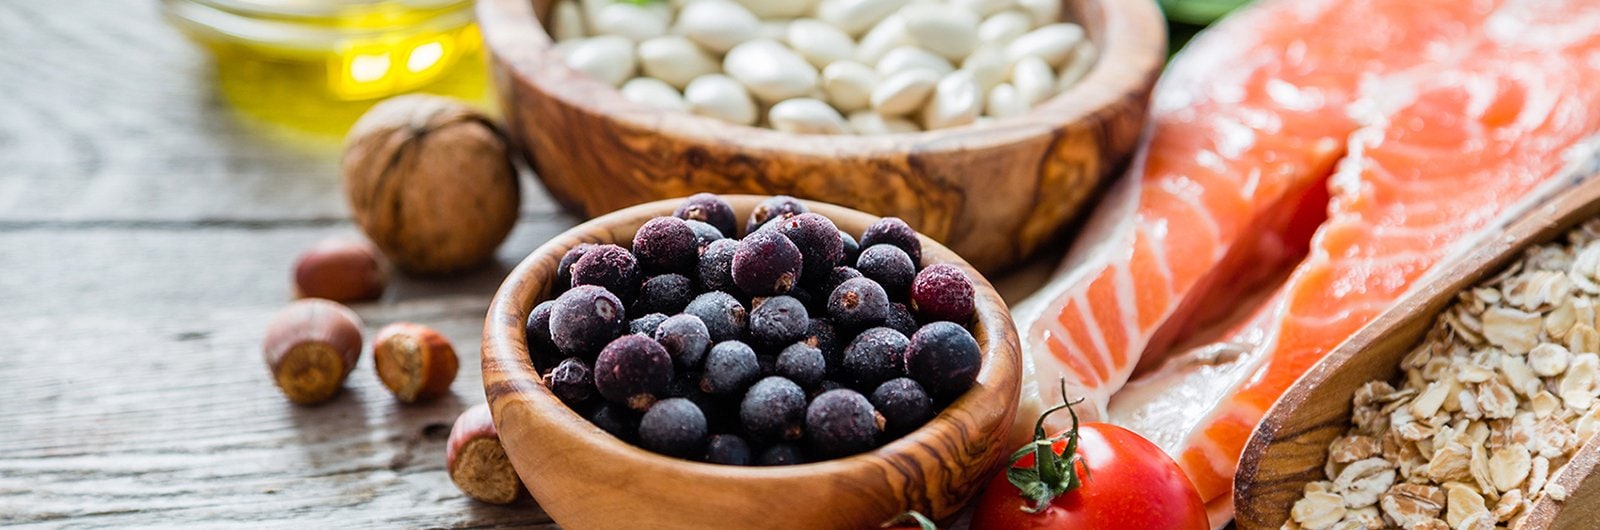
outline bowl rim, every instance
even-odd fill
[[[1021,376],[1020,343],[1007,306],[992,285],[954,252],[919,233],[923,246],[924,264],[949,263],[962,269],[974,283],[977,311],[970,329],[980,345],[982,363],[974,386],[917,429],[872,450],[845,457],[785,466],[738,466],[714,464],[662,455],[628,443],[600,429],[557,398],[533,369],[522,329],[532,308],[547,296],[547,281],[532,276],[544,270],[552,270],[566,250],[581,243],[603,243],[602,238],[587,234],[630,234],[650,218],[671,214],[684,198],[672,198],[621,209],[576,226],[542,244],[511,271],[493,297],[485,322],[481,358],[484,388],[494,421],[501,432],[506,432],[501,408],[520,403],[556,415],[541,421],[545,428],[557,429],[624,466],[668,465],[689,476],[705,480],[786,479],[840,473],[876,466],[895,466],[893,456],[915,447],[934,447],[936,452],[955,450],[931,443],[935,426],[954,430],[959,424],[954,418],[958,413],[987,419],[999,414],[995,427],[1003,443],[1014,417]],[[877,220],[878,216],[827,203],[801,200],[812,212],[834,219],[840,216]],[[719,195],[733,205],[736,212],[747,211],[765,195]],[[988,423],[980,418],[970,423]]]
[[[682,111],[660,109],[625,99],[619,89],[594,79],[566,65],[534,10],[534,0],[479,0],[477,9],[482,35],[500,75],[508,75],[517,83],[536,88],[540,93],[559,102],[562,106],[622,123],[632,130],[648,130],[701,144],[714,143],[737,145],[752,150],[832,157],[890,153],[902,155],[912,151],[980,151],[1059,130],[1115,108],[1131,94],[1144,94],[1165,63],[1167,46],[1165,20],[1153,0],[1076,0],[1095,4],[1095,24],[1081,23],[1098,49],[1091,67],[1078,82],[1022,115],[937,130],[877,135],[823,135],[788,133],[763,127],[732,124]]]

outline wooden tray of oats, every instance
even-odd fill
[[[1600,430],[1600,235],[1600,177],[1586,176],[1554,181],[1545,196],[1487,240],[1475,242],[1417,286],[1401,303],[1339,348],[1297,382],[1257,429],[1243,454],[1236,481],[1237,521],[1240,529],[1399,529],[1600,528],[1600,480],[1588,480],[1600,458],[1600,443],[1590,436]]]

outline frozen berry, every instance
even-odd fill
[[[657,217],[647,222],[638,229],[633,239],[632,249],[643,272],[654,274],[675,273],[691,273],[696,266],[698,259],[698,238],[693,230],[683,220],[676,217]]]
[[[884,381],[905,375],[904,361],[909,341],[903,334],[886,327],[870,328],[859,334],[845,349],[842,361],[841,374],[845,382],[854,388],[869,392]]]
[[[814,299],[812,293],[807,289],[802,286],[796,286],[784,295],[793,298],[799,302],[809,311],[813,307]]]
[[[805,336],[810,317],[808,311],[801,302],[791,296],[777,296],[760,300],[749,314],[749,332],[754,342],[764,347],[774,348],[800,340]]]
[[[637,439],[639,423],[639,414],[624,406],[611,403],[602,403],[588,415],[588,419],[603,430],[618,438],[631,443]]]
[[[828,391],[847,388],[845,385],[836,381],[826,379],[819,382],[815,388],[811,390],[810,398],[814,399],[817,396]]]
[[[650,313],[635,319],[630,322],[629,327],[629,333],[649,336],[653,336],[658,326],[668,318],[664,313]]]
[[[916,274],[916,266],[908,254],[900,248],[890,245],[880,244],[865,248],[856,262],[856,268],[863,276],[877,281],[892,298],[899,300],[907,298],[912,281]]]
[[[550,327],[550,317],[555,304],[555,300],[547,300],[535,306],[530,314],[525,327],[526,342],[532,362],[536,369],[545,370],[552,368],[562,357],[552,338]]]
[[[803,390],[793,382],[783,377],[773,376],[757,381],[746,393],[740,407],[741,422],[745,430],[758,440],[773,442],[798,440],[803,437],[806,406],[806,396]]]
[[[807,409],[805,427],[809,447],[818,454],[829,456],[844,456],[858,453],[871,449],[884,426],[885,419],[873,407],[866,397],[853,390],[842,389],[826,392],[816,397]]]
[[[745,307],[736,299],[727,293],[719,291],[711,291],[699,295],[685,307],[684,313],[696,316],[706,325],[712,341],[717,342],[741,339],[747,326],[748,317]]]
[[[966,275],[960,268],[953,265],[940,263],[928,266],[916,275],[912,285],[911,300],[913,310],[926,321],[936,321],[941,320],[964,324],[970,321],[975,311],[974,288]]]
[[[806,459],[803,451],[796,444],[780,443],[768,447],[762,451],[757,460],[757,465],[768,466],[795,465],[805,463]]]
[[[545,383],[555,395],[570,406],[574,406],[587,400],[593,396],[595,391],[591,368],[582,359],[571,357],[562,361],[545,376]]]
[[[673,273],[651,277],[641,285],[638,297],[633,303],[631,314],[661,313],[670,315],[680,313],[683,309],[696,294],[692,280],[685,276]]]
[[[700,286],[704,289],[710,291],[721,291],[733,294],[740,293],[732,275],[732,265],[739,241],[731,239],[722,239],[713,242],[703,251],[699,259],[698,269]]]
[[[696,236],[697,242],[697,262],[699,254],[704,252],[705,248],[715,241],[720,240],[725,238],[724,234],[718,230],[715,226],[702,222],[693,220],[689,220],[684,222],[692,229]]]
[[[789,379],[804,388],[811,388],[820,382],[825,375],[826,367],[826,362],[820,349],[810,346],[803,342],[797,342],[784,349],[778,356],[776,360],[776,374]]]
[[[883,325],[887,320],[891,308],[888,297],[883,288],[878,283],[866,278],[857,278],[844,281],[831,293],[828,303],[829,316],[837,327],[847,331],[863,329]]]
[[[860,248],[866,249],[879,244],[888,244],[899,248],[907,253],[915,266],[921,263],[922,253],[921,243],[915,231],[901,219],[894,217],[886,217],[875,222],[864,231],[859,242]]]
[[[828,275],[817,281],[814,285],[816,292],[825,296],[831,294],[842,283],[851,279],[864,277],[858,270],[851,266],[836,266],[831,269]]]
[[[614,339],[623,334],[627,328],[622,302],[606,289],[591,285],[581,285],[570,290],[558,297],[550,315],[551,336],[554,343],[565,355],[585,358],[591,358]]]
[[[934,413],[932,400],[920,384],[909,378],[902,377],[890,380],[878,386],[872,393],[870,400],[873,406],[885,417],[888,432],[895,435],[901,435],[909,432],[924,424]]]
[[[674,212],[674,216],[687,220],[692,220],[706,223],[716,228],[722,235],[730,237],[736,235],[737,225],[737,220],[731,205],[716,195],[708,193],[698,193],[687,198]]]
[[[574,287],[581,285],[595,285],[606,289],[622,300],[632,300],[637,291],[640,281],[640,275],[636,258],[628,250],[616,245],[600,245],[589,250],[576,263],[572,268],[572,280]]]
[[[691,401],[681,398],[668,398],[660,401],[651,406],[641,419],[639,427],[639,436],[642,443],[646,448],[660,453],[684,458],[702,451],[707,435],[707,423],[703,412]]]
[[[798,248],[785,236],[775,231],[763,231],[749,235],[739,242],[732,263],[732,273],[734,281],[741,291],[752,296],[768,296],[786,293],[795,286],[802,271],[802,257]]]
[[[831,322],[823,318],[812,318],[808,323],[806,334],[801,340],[807,345],[818,349],[823,356],[828,374],[832,374],[837,370],[836,365],[840,362],[843,345],[839,343],[839,338]]]
[[[753,459],[750,446],[743,438],[732,434],[718,434],[710,437],[706,447],[704,461],[717,464],[746,466],[751,464]]]
[[[761,371],[756,353],[747,345],[738,341],[725,341],[712,346],[705,359],[705,364],[699,388],[708,394],[727,395],[741,393],[761,376]]]
[[[843,247],[843,252],[841,262],[846,263],[855,263],[859,255],[861,248],[856,239],[846,232],[840,231],[840,234]]]
[[[595,384],[601,395],[613,402],[626,405],[635,410],[646,410],[665,394],[673,378],[672,360],[663,347],[655,341],[642,335],[626,335],[613,341],[602,350],[595,363]]]
[[[707,327],[698,317],[688,314],[680,314],[665,319],[656,329],[653,335],[656,341],[663,346],[678,368],[685,370],[698,369],[712,343]]]
[[[572,267],[590,250],[599,246],[591,243],[581,243],[564,254],[559,263],[557,269],[556,281],[552,288],[552,295],[558,295],[573,286]]]
[[[962,326],[948,321],[941,321],[926,325],[912,336],[909,347],[906,351],[905,366],[910,375],[924,386],[932,396],[942,398],[953,398],[971,387],[979,370],[981,357],[979,345],[969,331]]]
[[[793,197],[780,195],[771,197],[760,203],[752,212],[747,220],[746,227],[746,236],[754,233],[765,224],[774,219],[781,219],[809,212],[808,208]]]
[[[917,331],[920,326],[906,305],[897,302],[891,304],[889,316],[885,323],[885,326],[900,332],[904,335],[909,336]]]
[[[808,282],[818,280],[826,276],[843,258],[843,243],[836,225],[826,217],[813,213],[804,213],[779,221],[775,221],[777,230],[795,244],[803,256],[802,279]]]

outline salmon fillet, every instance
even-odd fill
[[[1065,375],[1104,417],[1146,435],[1171,453],[1212,506],[1214,524],[1231,518],[1231,485],[1240,450],[1263,414],[1301,374],[1383,310],[1444,256],[1572,162],[1564,154],[1590,155],[1584,140],[1600,129],[1600,90],[1600,3],[1579,0],[1391,1],[1276,0],[1248,9],[1206,36],[1177,60],[1174,74],[1197,63],[1259,65],[1240,89],[1228,88],[1238,73],[1201,74],[1157,88],[1158,117],[1137,176],[1147,197],[1164,184],[1221,169],[1262,178],[1235,183],[1198,179],[1189,197],[1258,193],[1267,175],[1278,175],[1288,213],[1266,208],[1209,209],[1215,225],[1253,225],[1257,232],[1184,229],[1190,246],[1147,243],[1151,219],[1170,219],[1177,207],[1144,200],[1109,223],[1126,225],[1118,243],[1089,243],[1112,251],[1098,262],[1082,258],[1021,323],[1034,365],[1034,383]],[[1236,306],[1248,285],[1239,269],[1283,270],[1284,257],[1259,251],[1263,248],[1295,249],[1308,223],[1315,228],[1308,255],[1262,302]],[[1230,120],[1246,112],[1279,125],[1233,155],[1192,147],[1220,137],[1193,124]],[[1248,318],[1210,339],[1186,307],[1233,307]],[[1141,262],[1183,262],[1189,275],[1141,269]],[[1293,200],[1296,185],[1325,190],[1329,201]],[[1177,108],[1162,104],[1169,86],[1190,101]],[[1189,92],[1218,93],[1217,83],[1237,98],[1190,98]],[[1302,152],[1276,153],[1269,145],[1292,145],[1298,135]],[[1175,349],[1164,335],[1200,346]],[[1105,288],[1095,285],[1120,275],[1127,279]],[[1106,355],[1112,345],[1123,345],[1122,356]],[[1321,149],[1330,138],[1341,148]],[[1061,398],[1047,394],[1036,405]]]

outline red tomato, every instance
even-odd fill
[[[1204,502],[1176,463],[1157,446],[1132,431],[1111,424],[1089,423],[1079,426],[1074,468],[1079,484],[1058,484],[1057,493],[1039,513],[1030,513],[1037,503],[1026,497],[1006,472],[997,476],[979,500],[971,527],[976,530],[1064,530],[1069,529],[1210,530]],[[1066,471],[1069,430],[1054,437],[1053,452],[1062,457],[1060,470]],[[1030,452],[1015,460],[1009,471],[1035,469],[1035,456]]]

